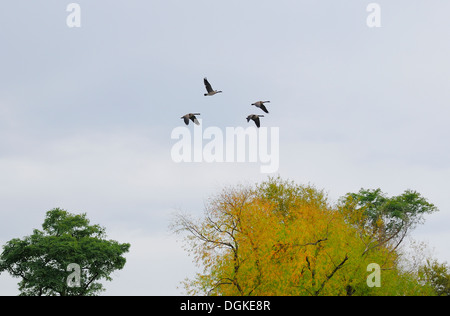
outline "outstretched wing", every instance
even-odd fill
[[[258,128],[260,128],[260,121],[259,117],[255,117],[257,118],[254,118],[255,123]]]
[[[189,125],[189,120],[188,115],[185,115],[183,118],[186,125]]]
[[[192,115],[190,118],[192,121],[193,122],[197,125],[201,125],[200,124],[195,115]]]
[[[204,78],[204,82],[207,92],[209,93],[213,92],[213,90],[210,83],[208,81],[206,77]]]
[[[269,113],[267,109],[264,104],[261,104],[260,108],[266,113]]]

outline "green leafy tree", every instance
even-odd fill
[[[341,199],[342,204],[352,205],[354,209],[363,213],[359,224],[367,233],[371,235],[371,243],[368,248],[381,244],[389,244],[394,250],[398,248],[410,231],[411,231],[419,224],[423,224],[424,220],[424,215],[433,213],[438,210],[434,205],[430,203],[416,191],[407,190],[401,195],[391,197],[387,197],[380,189],[372,190],[361,189],[358,193],[348,193],[345,197]]]
[[[112,280],[110,276],[113,271],[122,269],[127,261],[122,255],[129,251],[130,245],[126,243],[122,244],[112,240],[106,240],[105,228],[98,225],[91,225],[85,214],[75,215],[58,208],[47,212],[41,231],[35,229],[32,235],[20,239],[16,238],[9,241],[3,246],[3,251],[0,256],[0,273],[8,271],[13,277],[22,278],[18,285],[22,296],[93,296],[104,290],[99,280],[103,279]],[[79,271],[68,269],[72,266],[79,267]]]
[[[440,263],[436,260],[427,259],[426,264],[419,268],[419,275],[421,280],[426,283],[431,285],[434,290],[438,296],[450,296],[450,267],[445,263]]]

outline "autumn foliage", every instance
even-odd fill
[[[291,295],[411,295],[431,293],[429,287],[419,284],[416,279],[398,268],[399,258],[393,236],[382,235],[386,227],[381,216],[376,222],[367,220],[367,209],[350,196],[335,205],[331,206],[325,193],[311,186],[301,186],[275,177],[254,187],[240,187],[228,188],[208,201],[203,219],[195,220],[186,215],[178,215],[172,226],[177,233],[186,232],[186,249],[192,253],[196,262],[204,270],[192,280],[186,280],[184,284],[188,294],[219,295],[256,295],[260,296]],[[372,262],[381,266],[381,287],[369,287],[366,281],[371,272],[366,269]]]

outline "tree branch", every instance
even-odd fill
[[[335,268],[330,275],[328,275],[326,279],[321,285],[319,289],[315,292],[315,296],[318,296],[319,294],[323,289],[325,285],[334,275],[338,270],[342,268],[345,263],[348,259],[348,254],[346,254],[345,257],[341,263],[337,266]]]

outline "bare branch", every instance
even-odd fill
[[[331,274],[327,276],[327,277],[321,285],[319,289],[315,292],[315,295],[318,296],[319,294],[323,289],[325,285],[334,275],[337,271],[343,267],[345,263],[349,258],[348,259],[348,254],[346,254],[345,257],[341,263],[337,266],[335,268],[331,273]]]

